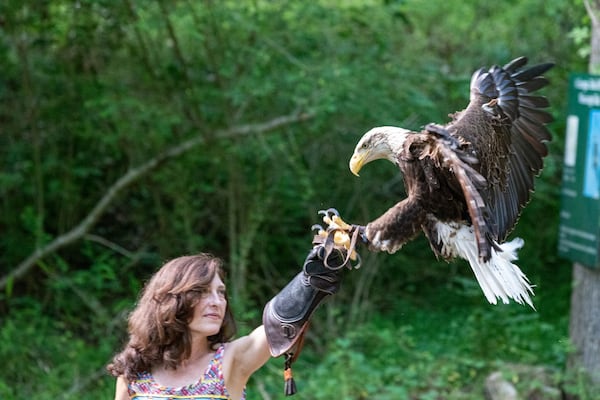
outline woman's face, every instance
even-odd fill
[[[192,319],[188,325],[192,334],[197,334],[208,337],[218,333],[223,322],[227,303],[225,296],[226,290],[225,285],[217,273],[207,288],[200,294],[198,302],[194,307]]]

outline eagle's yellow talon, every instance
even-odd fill
[[[348,224],[338,215],[334,215],[332,218],[333,223],[335,224],[341,229],[348,231],[352,229],[352,226]]]
[[[313,228],[318,228],[317,236],[322,237],[324,241],[333,239],[333,244],[338,247],[343,248],[348,252],[348,259],[355,261],[360,259],[359,254],[354,250],[355,245],[350,234],[354,227],[345,222],[340,216],[338,211],[333,208],[326,210],[321,210],[317,213],[323,215],[322,221],[326,224],[325,229],[319,225],[314,225]],[[359,268],[360,263],[354,267]]]
[[[334,232],[334,240],[335,244],[341,245],[347,248],[350,242],[350,238],[347,232],[338,230]]]

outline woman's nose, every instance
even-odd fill
[[[211,304],[219,304],[224,301],[224,300],[218,291],[210,291],[208,295],[208,299]]]

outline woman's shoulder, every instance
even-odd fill
[[[265,363],[270,356],[270,352],[264,331],[264,329],[261,325],[249,334],[238,338],[225,344],[224,351],[223,362],[226,369],[247,378],[257,369]]]
[[[229,341],[221,343],[217,345],[215,355],[220,354],[221,357],[230,356],[240,349],[243,348],[245,335],[241,337],[236,338]]]

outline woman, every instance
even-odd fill
[[[326,295],[334,293],[339,286],[339,271],[343,263],[343,249],[336,253],[337,257],[326,256],[322,246],[318,245],[311,250],[301,272],[267,305],[262,325],[248,335],[230,341],[235,333],[235,323],[228,302],[221,260],[208,254],[179,257],[166,263],[150,280],[144,289],[137,305],[128,320],[129,340],[123,351],[116,355],[107,368],[117,379],[115,400],[129,399],[146,400],[158,395],[162,398],[193,399],[244,399],[246,383],[251,375],[271,357],[286,353],[286,366],[290,364],[291,354],[286,352],[295,346],[294,352],[297,357],[299,343],[310,315]],[[327,267],[322,264],[325,255]]]

